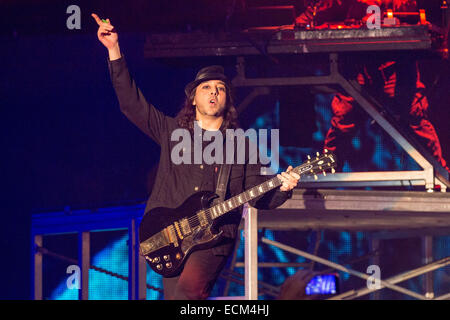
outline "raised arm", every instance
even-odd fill
[[[142,131],[160,145],[162,138],[162,134],[167,127],[167,116],[152,105],[148,103],[129,72],[126,62],[120,50],[117,31],[111,24],[109,19],[102,20],[93,12],[92,16],[98,25],[97,35],[100,42],[107,48],[109,57],[108,61],[108,65],[113,86],[119,101],[120,108],[124,115]]]

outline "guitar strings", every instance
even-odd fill
[[[227,212],[235,209],[249,201],[259,196],[252,196],[254,197],[248,195],[251,191],[255,191],[259,193],[258,189],[260,186],[263,190],[262,194],[267,192],[271,190],[271,188],[266,188],[269,181],[275,182],[275,187],[282,183],[278,177],[275,177],[271,179],[264,182],[263,183],[252,188],[221,203],[227,202],[231,202],[232,206]],[[193,216],[187,218],[190,227],[196,227],[200,224],[199,219],[197,213]],[[203,212],[207,215],[207,219],[210,220],[212,211],[211,210],[214,206],[203,210]],[[237,199],[238,196],[242,196],[244,199],[243,203],[239,203]],[[220,205],[215,205],[216,207]]]
[[[263,194],[277,187],[283,183],[276,175],[275,177],[264,182],[248,190],[221,203],[228,202],[232,202],[232,207],[225,211],[228,212],[233,210],[255,198],[262,194]],[[200,223],[199,218],[197,213],[194,216],[187,218],[190,227],[194,228],[201,224]],[[303,166],[309,165],[319,160],[319,158],[310,162],[301,165],[293,169],[293,171],[301,175],[301,170]],[[208,221],[211,220],[211,216],[212,212],[211,210],[214,206],[209,208],[202,210],[205,214]],[[260,186],[264,190],[257,196],[248,196],[248,193],[251,193],[251,191],[256,191],[258,194]],[[274,183],[274,187],[270,188],[271,187],[267,188],[267,186],[270,181]],[[237,199],[240,196],[244,197],[244,202],[238,202]],[[214,205],[220,208],[220,204]],[[335,161],[331,158],[332,162]],[[220,214],[221,215],[226,212]]]

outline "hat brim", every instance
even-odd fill
[[[185,93],[187,97],[189,97],[192,91],[200,84],[207,81],[214,80],[218,80],[223,81],[227,86],[231,86],[228,79],[224,74],[220,73],[215,73],[217,74],[209,74],[203,78],[199,79],[197,79],[187,84],[185,88]]]

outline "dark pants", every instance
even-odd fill
[[[185,264],[182,272],[179,276],[171,278],[163,278],[164,296],[166,300],[202,300],[208,298],[209,295],[220,273],[225,266],[228,259],[229,255],[215,255],[210,248],[206,250],[199,250],[192,253],[188,258]]]
[[[416,62],[406,61],[390,61],[377,64],[373,61],[371,69],[365,66],[361,69],[363,70],[357,74],[356,79],[360,85],[366,87],[374,92],[376,97],[380,98],[392,106],[392,111],[402,119],[405,119],[419,141],[430,150],[432,154],[446,170],[450,171],[445,160],[442,155],[442,150],[438,136],[434,127],[429,120],[427,115],[429,106],[427,98],[424,94],[425,85],[421,82],[419,69]],[[349,135],[356,131],[359,115],[355,113],[355,101],[353,97],[348,96],[338,93],[332,101],[332,109],[333,115],[331,121],[331,127],[327,133],[325,139],[324,148],[332,151],[336,151],[338,144],[338,140],[348,139]]]

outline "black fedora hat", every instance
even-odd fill
[[[224,72],[224,67],[217,65],[211,65],[213,66],[208,66],[201,69],[197,74],[195,80],[187,84],[185,88],[185,93],[188,98],[194,88],[195,89],[200,83],[211,80],[220,80],[224,82],[228,86],[230,85],[229,81]]]

